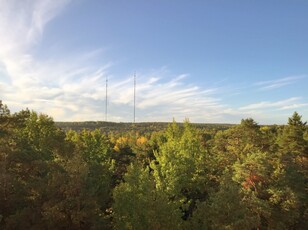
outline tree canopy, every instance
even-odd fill
[[[6,105],[0,103],[0,229],[7,229],[240,229],[305,229],[308,225],[307,192],[308,170],[308,131],[307,124],[297,112],[293,114],[286,125],[278,126],[261,126],[251,118],[243,119],[240,124],[221,129],[199,128],[186,121],[182,124],[171,123],[163,130],[147,131],[134,128],[128,131],[110,132],[99,130],[64,130],[59,128],[50,116],[26,109],[12,114]]]

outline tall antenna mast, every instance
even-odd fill
[[[106,76],[106,91],[105,106],[105,120],[107,123],[108,108],[108,76]]]
[[[134,124],[135,122],[136,108],[136,73],[134,73]]]

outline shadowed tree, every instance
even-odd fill
[[[162,229],[179,229],[182,221],[180,211],[177,205],[173,203],[173,201],[169,199],[164,192],[155,185],[155,180],[148,168],[143,168],[142,166],[131,164],[128,168],[128,170],[124,177],[124,181],[115,188],[113,193],[114,201],[113,207],[115,228],[118,229],[147,229],[151,230]]]

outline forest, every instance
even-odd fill
[[[0,101],[0,229],[146,229],[151,230],[170,229],[305,229],[308,225],[307,193],[308,171],[308,125],[297,112],[291,113],[286,125],[261,126],[251,118],[242,119],[240,124],[217,129],[212,127],[198,128],[187,120],[179,124],[174,121],[162,129],[150,130],[134,128],[123,131],[96,129],[64,129],[59,127],[50,116],[26,109],[12,114],[7,106]]]
[[[133,123],[125,122],[116,123],[118,122],[95,121],[86,121],[82,122],[55,122],[56,126],[60,128],[65,131],[71,130],[78,131],[82,131],[83,129],[92,130],[99,129],[103,133],[107,134],[111,132],[114,133],[121,133],[128,132],[134,130],[138,131],[139,134],[142,134],[155,132],[164,130],[173,122],[143,122],[137,123],[139,122]],[[232,124],[215,123],[194,123],[193,126],[197,129],[215,129],[222,130],[227,129],[235,125]],[[183,123],[178,123],[179,126],[183,126]]]

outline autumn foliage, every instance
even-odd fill
[[[308,132],[307,125],[296,112],[289,118],[287,126],[260,126],[251,118],[242,120],[241,124],[225,129],[210,128],[198,129],[187,121],[180,125],[174,122],[165,129],[153,132],[140,132],[134,125],[128,132],[109,132],[85,129],[78,131],[59,129],[49,116],[26,110],[12,114],[4,104],[0,103],[0,229],[304,229],[308,226],[307,193],[308,167]]]

